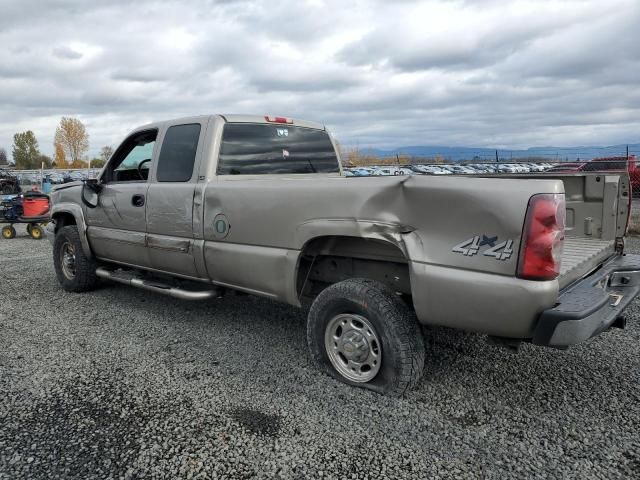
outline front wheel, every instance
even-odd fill
[[[82,292],[90,290],[94,288],[98,281],[96,274],[97,263],[93,256],[87,256],[84,252],[76,225],[72,225],[61,228],[56,234],[53,251],[54,266],[57,278],[64,290],[72,292]]]
[[[349,279],[330,286],[321,292],[311,306],[307,326],[307,338],[312,357],[327,373],[345,383],[370,389],[376,392],[400,396],[414,386],[422,375],[425,353],[424,341],[414,313],[395,293],[379,282],[365,279]]]

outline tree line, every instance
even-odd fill
[[[113,148],[109,146],[103,146],[98,157],[90,159],[86,155],[89,149],[89,136],[84,125],[79,119],[68,117],[62,117],[55,133],[54,140],[54,154],[53,158],[40,152],[38,142],[34,133],[30,130],[14,134],[12,150],[13,160],[16,169],[26,170],[45,168],[59,168],[63,169],[72,168],[86,168],[90,165],[97,168],[103,167],[113,153]],[[0,148],[0,166],[9,164],[7,153],[4,148]]]

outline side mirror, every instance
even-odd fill
[[[87,179],[83,181],[81,194],[81,198],[83,203],[89,208],[96,208],[99,203],[99,194],[102,189],[102,186],[97,179]]]

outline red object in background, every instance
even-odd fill
[[[588,171],[603,171],[603,172],[615,170],[619,171],[623,170],[627,170],[629,174],[632,193],[636,195],[636,196],[640,194],[640,169],[637,164],[637,159],[635,155],[629,155],[629,157],[624,156],[620,157],[610,157],[596,158],[585,164],[584,165],[583,170]]]
[[[626,156],[614,157],[607,157],[595,158],[586,162],[561,162],[546,171],[548,172],[575,173],[584,171],[595,172],[615,172],[628,171],[629,174],[632,193],[636,196],[640,196],[640,168],[637,164],[637,159],[635,155],[631,155],[627,158]]]
[[[41,216],[46,215],[49,210],[49,202],[48,198],[25,198],[23,202],[23,217],[37,217]]]

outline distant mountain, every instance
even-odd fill
[[[601,157],[626,156],[627,144],[623,145],[605,146],[549,147],[534,147],[523,150],[507,149],[497,149],[478,147],[415,146],[400,147],[388,150],[367,148],[358,150],[362,154],[384,158],[399,155],[407,155],[411,157],[420,157],[433,159],[437,156],[454,161],[472,160],[489,161],[496,161],[496,155],[502,161],[507,161],[511,159],[536,158],[552,161],[565,161],[586,160]],[[628,145],[630,155],[634,154],[640,159],[640,143]]]

